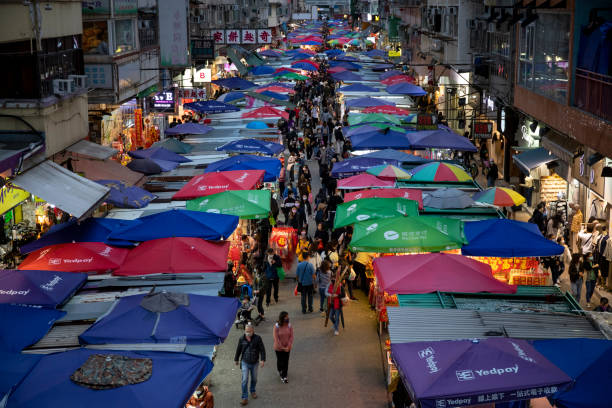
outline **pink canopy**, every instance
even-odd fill
[[[344,202],[348,202],[356,199],[377,197],[382,198],[404,198],[416,201],[419,203],[419,209],[423,209],[423,201],[422,190],[406,188],[390,188],[386,189],[360,190],[352,192],[347,192],[344,197]]]
[[[281,117],[286,119],[290,118],[289,117],[288,113],[268,106],[264,106],[249,112],[243,113],[241,117],[244,118],[260,118]]]
[[[380,287],[389,294],[419,294],[437,292],[457,292],[476,293],[480,292],[499,293],[516,293],[516,286],[504,283],[493,277],[490,266],[465,256],[441,253],[381,257],[374,260],[374,270]]]
[[[337,73],[345,71],[347,71],[347,69],[343,67],[339,66],[334,67],[330,68],[328,70],[329,73]]]
[[[383,179],[377,177],[373,175],[367,173],[363,173],[354,176],[338,180],[337,187],[339,189],[359,189],[376,187],[383,188],[391,188],[395,186],[395,180]]]

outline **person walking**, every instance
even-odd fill
[[[334,335],[339,335],[339,326],[342,310],[342,300],[345,296],[344,288],[341,283],[342,278],[340,277],[338,281],[335,276],[332,276],[329,287],[328,288],[327,295],[329,299],[328,307],[330,312],[330,318],[333,324],[334,330]]]
[[[320,268],[316,272],[316,280],[320,297],[320,312],[325,312],[325,308],[326,304],[328,287],[329,287],[331,280],[331,262],[328,260],[323,260]]]
[[[315,277],[315,270],[313,266],[309,261],[310,257],[310,253],[306,252],[304,255],[304,260],[298,264],[296,272],[298,282],[301,286],[301,296],[302,314],[313,312],[313,297]]]
[[[597,280],[598,275],[597,271],[598,265],[593,265],[593,256],[590,252],[585,255],[582,265],[582,269],[585,279],[587,308],[591,308],[591,298],[594,292]]]
[[[581,293],[583,281],[583,274],[580,263],[581,255],[579,254],[573,254],[571,263],[568,270],[570,281],[572,294],[578,303],[580,302]]]
[[[288,367],[290,352],[292,348],[294,336],[293,327],[291,326],[288,312],[283,311],[279,314],[279,318],[273,329],[274,347],[277,359],[277,369],[282,382],[286,384],[288,381]]]
[[[241,405],[248,405],[248,387],[249,375],[251,380],[250,387],[250,392],[253,399],[257,398],[256,390],[258,365],[263,368],[265,363],[266,357],[265,347],[261,337],[255,334],[253,325],[250,323],[245,326],[245,334],[239,339],[234,359],[236,365],[241,367],[242,377],[242,396]]]
[[[278,303],[279,279],[278,275],[277,268],[282,267],[282,262],[280,257],[274,253],[274,248],[268,248],[264,262],[264,270],[266,281],[266,306],[269,307],[272,293],[272,289],[275,289],[273,294],[275,303]]]

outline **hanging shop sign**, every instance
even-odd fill
[[[256,44],[257,42],[257,30],[249,29],[243,29],[242,32],[242,44]]]
[[[212,79],[212,70],[209,68],[202,68],[204,69],[197,70],[193,79],[193,82],[200,83],[210,83]]]
[[[204,88],[192,88],[190,89],[180,88],[176,91],[178,91],[178,97],[182,98],[195,99],[206,99],[206,94],[207,96],[206,89]]]
[[[225,30],[212,30],[211,33],[211,37],[213,40],[214,44],[224,44],[225,42]]]
[[[273,37],[273,30],[268,28],[264,29],[238,29],[216,30],[210,30],[210,37],[214,44],[271,44]]]
[[[238,29],[232,29],[228,30],[225,30],[225,42],[228,44],[240,44],[241,38],[241,31]]]
[[[492,137],[492,133],[493,127],[491,122],[475,122],[474,125],[474,138],[483,139],[489,139]]]
[[[417,130],[436,130],[437,128],[437,119],[434,115],[428,114],[419,114],[417,117]]]
[[[257,32],[257,42],[260,44],[270,44],[272,41],[272,30],[270,29],[258,29]]]
[[[82,0],[82,10],[83,14],[110,14],[110,0]]]
[[[188,4],[187,0],[158,0],[158,15],[168,17],[159,19],[159,28],[161,67],[174,67],[189,66],[189,48],[187,22],[187,16]]]
[[[135,144],[139,146],[143,146],[143,113],[142,109],[138,108],[134,110],[134,124]]]
[[[215,43],[213,39],[191,39],[191,49],[192,57],[194,61],[200,61],[215,58],[214,53],[214,45]]]
[[[401,57],[401,50],[396,50],[398,51],[393,50],[389,50],[388,52],[388,56],[391,57]]]
[[[24,190],[8,185],[6,185],[0,189],[0,214],[3,214],[10,210],[25,200],[30,196],[30,193]]]
[[[588,187],[597,194],[603,197],[605,194],[605,179],[601,177],[601,175],[605,160],[599,160],[591,165],[589,164],[589,160],[595,153],[592,149],[587,149],[584,153],[575,159],[572,166],[572,177]]]
[[[151,99],[151,110],[159,112],[175,112],[175,93],[173,89],[160,92],[154,95]]]
[[[114,0],[113,3],[114,15],[124,14],[128,14],[137,13],[138,9],[138,0]]]

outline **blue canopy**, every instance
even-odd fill
[[[134,171],[149,175],[173,170],[174,169],[179,166],[179,162],[173,162],[165,160],[154,159],[144,158],[134,158],[125,166]]]
[[[221,96],[226,95],[224,100],[222,101],[215,100],[199,101],[184,104],[183,107],[200,113],[207,113],[212,114],[230,112],[235,112],[241,110],[237,107],[226,103],[232,100],[243,98],[245,96],[239,92],[230,92]],[[230,96],[235,96],[234,98],[230,98]],[[172,128],[168,130],[175,129]]]
[[[360,124],[352,126],[346,126],[342,128],[343,134],[348,137],[352,136],[356,134],[369,132],[372,131],[381,131],[381,128],[374,126],[371,125],[371,123],[377,123],[375,122],[369,122],[369,124]],[[393,126],[390,123],[389,126]]]
[[[162,147],[150,147],[152,148],[132,151],[129,152],[129,155],[134,158],[139,158],[144,159],[148,158],[153,160],[171,162],[184,163],[193,161],[183,156],[166,149]]]
[[[265,122],[257,120],[255,120],[250,122],[246,125],[247,130],[248,129],[261,130],[266,129],[270,129]]]
[[[293,60],[308,59],[312,58],[312,55],[308,54],[309,53],[297,52],[299,53],[290,54],[292,58],[291,59]]]
[[[546,149],[541,147],[531,150],[527,150],[517,155],[513,155],[513,159],[524,174],[529,175],[532,169],[539,167],[541,165],[546,164],[553,161],[558,160],[558,157],[551,153]]]
[[[464,223],[464,233],[468,243],[462,247],[462,255],[501,257],[535,257],[560,255],[565,251],[563,247],[545,238],[540,232],[536,224],[504,219],[492,219]]]
[[[54,308],[62,304],[74,294],[87,280],[87,274],[82,273],[42,271],[22,270],[0,270],[0,303],[4,304],[8,303],[26,305],[34,305]]]
[[[140,408],[158,407],[173,408],[183,408],[201,381],[211,372],[213,365],[209,358],[185,353],[144,351],[140,352],[78,349],[43,356],[9,398],[7,408],[78,408],[82,407],[95,408],[121,407]],[[79,385],[71,380],[71,375],[87,361],[89,357],[96,354],[122,356],[138,359],[152,359],[152,367],[151,376],[145,381],[136,384],[120,386],[112,389],[98,390]]]
[[[394,160],[398,162],[405,162],[420,163],[430,161],[426,159],[415,155],[409,154],[393,149],[389,148],[369,153],[361,156],[361,157],[378,158],[388,160]]]
[[[389,94],[400,94],[412,96],[423,96],[427,94],[422,88],[416,85],[404,82],[388,86],[386,89]]]
[[[350,85],[344,86],[338,89],[339,92],[379,92],[379,90],[380,89],[369,86],[361,84],[352,84]]]
[[[47,308],[43,308],[36,306],[24,306],[5,304],[0,304],[0,351],[7,351],[20,352],[25,348],[37,342],[46,335],[56,321],[65,315],[67,312]]]
[[[245,93],[238,91],[234,91],[223,94],[216,99],[217,102],[223,102],[224,106],[223,107],[211,112],[206,113],[217,113],[232,112],[239,111],[239,108],[235,106],[230,104],[231,102],[243,99],[245,98]]]
[[[382,63],[371,67],[372,70],[375,71],[383,71],[394,67],[394,64]]]
[[[465,137],[447,129],[440,129],[436,130],[428,130],[408,132],[407,134],[413,149],[427,149],[431,148],[440,149],[447,149],[476,152],[477,150],[475,146]]]
[[[534,348],[567,374],[574,380],[574,385],[568,389],[560,390],[549,398],[558,408],[610,408],[610,398],[608,386],[609,381],[612,377],[612,341],[603,340],[578,338],[573,339],[538,340],[533,342]]]
[[[256,67],[251,70],[251,74],[256,76],[263,75],[267,75],[272,74],[275,70],[275,69],[269,66],[265,65],[261,65]]]
[[[279,86],[292,89],[295,87],[295,84],[290,82],[283,82],[275,81],[277,82],[272,82],[265,85],[264,86],[266,87]]]
[[[382,50],[377,49],[373,49],[364,53],[366,55],[372,58],[380,57],[384,57],[383,58],[388,56],[388,53]]]
[[[330,67],[341,67],[347,69],[347,70],[356,71],[361,70],[362,66],[353,62],[345,61],[332,61],[334,60],[330,61]]]
[[[397,70],[389,70],[391,71],[387,71],[381,74],[379,77],[380,80],[383,80],[390,77],[398,75],[405,74],[401,71]]]
[[[338,49],[329,49],[331,50],[326,50],[325,52],[328,56],[329,57],[340,56],[345,54],[342,50]]]
[[[50,230],[39,239],[30,243],[26,244],[20,248],[22,254],[26,254],[47,246],[64,243],[77,242],[103,242],[111,232],[121,226],[130,224],[133,221],[104,218],[88,218],[81,222],[74,219],[66,223],[59,224],[52,226]]]
[[[259,54],[259,55],[268,57],[279,58],[282,54],[279,53],[279,52],[269,49],[257,53]]]
[[[157,196],[139,187],[133,186],[129,186],[122,182],[117,180],[96,180],[96,182],[110,188],[110,192],[105,201],[118,208],[141,208],[146,207],[149,203],[157,198]]]
[[[283,145],[278,143],[268,142],[258,139],[251,138],[249,139],[242,139],[233,141],[216,148],[217,151],[223,151],[245,153],[261,153],[269,155],[274,155],[280,153],[285,149]]]
[[[272,91],[267,90],[260,93],[261,95],[265,95],[275,99],[287,101],[289,99],[288,95],[283,94],[274,92]]]
[[[239,89],[243,90],[245,89],[249,89],[256,86],[256,84],[250,81],[248,81],[238,77],[232,77],[230,78],[226,78],[214,80],[212,82],[213,84],[230,89]]]
[[[196,134],[203,135],[208,133],[214,129],[212,127],[200,124],[188,122],[189,123],[185,123],[179,124],[171,128],[168,128],[165,132],[166,135],[179,135]],[[217,102],[215,101],[202,101],[205,102]]]
[[[308,40],[310,41],[303,42],[299,44],[306,45],[321,45],[321,42],[316,41],[312,40]]]
[[[339,59],[343,61],[355,62],[359,61],[359,59],[351,55],[346,55],[341,57],[337,57],[334,59],[338,60]]]
[[[106,242],[112,246],[114,240],[141,242],[162,238],[179,237],[195,237],[210,240],[226,239],[233,233],[237,226],[239,218],[235,216],[178,209],[174,209],[149,215],[137,219],[127,226],[118,229],[112,232]]]
[[[0,360],[3,364],[0,364],[0,406],[4,397],[21,383],[21,382],[32,369],[37,362],[42,358],[42,355],[32,354],[11,353],[0,351]]]
[[[377,98],[367,97],[363,97],[361,98],[349,99],[344,103],[348,107],[354,107],[365,108],[375,106],[395,106],[395,103],[387,100]]]
[[[341,178],[365,172],[367,170],[372,167],[380,165],[390,165],[399,166],[399,162],[395,160],[369,157],[365,157],[365,155],[347,159],[334,163],[331,174],[335,178]]]
[[[362,80],[361,76],[349,71],[341,71],[343,72],[338,72],[331,75],[334,80],[339,81],[360,81]]]
[[[228,335],[241,302],[234,298],[188,294],[188,305],[180,305],[174,310],[160,313],[151,311],[140,304],[147,295],[125,296],[114,303],[110,313],[98,320],[79,337],[81,344],[128,344],[151,343],[175,343],[179,338],[181,343],[203,345],[216,345],[222,343]],[[154,297],[167,296],[164,292],[159,292],[152,295]]]
[[[351,143],[354,150],[360,150],[383,149],[389,148],[396,149],[411,149],[411,144],[406,133],[391,130],[385,131],[380,130],[355,134],[350,137]]]
[[[248,155],[238,155],[217,161],[208,165],[204,172],[207,173],[218,171],[241,170],[265,170],[264,181],[275,181],[280,174],[281,164],[280,160],[276,158],[272,158]]]
[[[317,71],[317,68],[311,64],[304,62],[297,62],[299,63],[292,64],[292,68],[297,69],[299,69],[307,71]]]
[[[165,148],[176,153],[183,154],[189,153],[193,149],[193,145],[180,141],[175,138],[171,137],[154,143],[153,146],[154,147],[160,146]]]

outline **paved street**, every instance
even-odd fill
[[[294,280],[288,280],[281,285],[280,301],[266,310],[267,320],[256,327],[256,333],[262,336],[266,347],[267,361],[264,369],[260,368],[257,388],[258,400],[249,399],[249,406],[260,407],[365,407],[369,408],[386,407],[387,398],[382,366],[382,359],[376,327],[375,313],[370,309],[362,292],[356,291],[359,301],[352,302],[344,309],[346,326],[339,336],[334,336],[331,324],[323,328],[324,318],[317,312],[319,299],[315,296],[315,313],[302,315],[299,297],[293,296]],[[219,346],[211,381],[216,407],[222,408],[240,406],[240,371],[233,361],[236,344],[243,331],[234,327],[223,345]],[[276,359],[273,349],[272,327],[281,310],[289,312],[295,335],[295,339],[289,365],[289,384],[282,384],[276,370]]]

